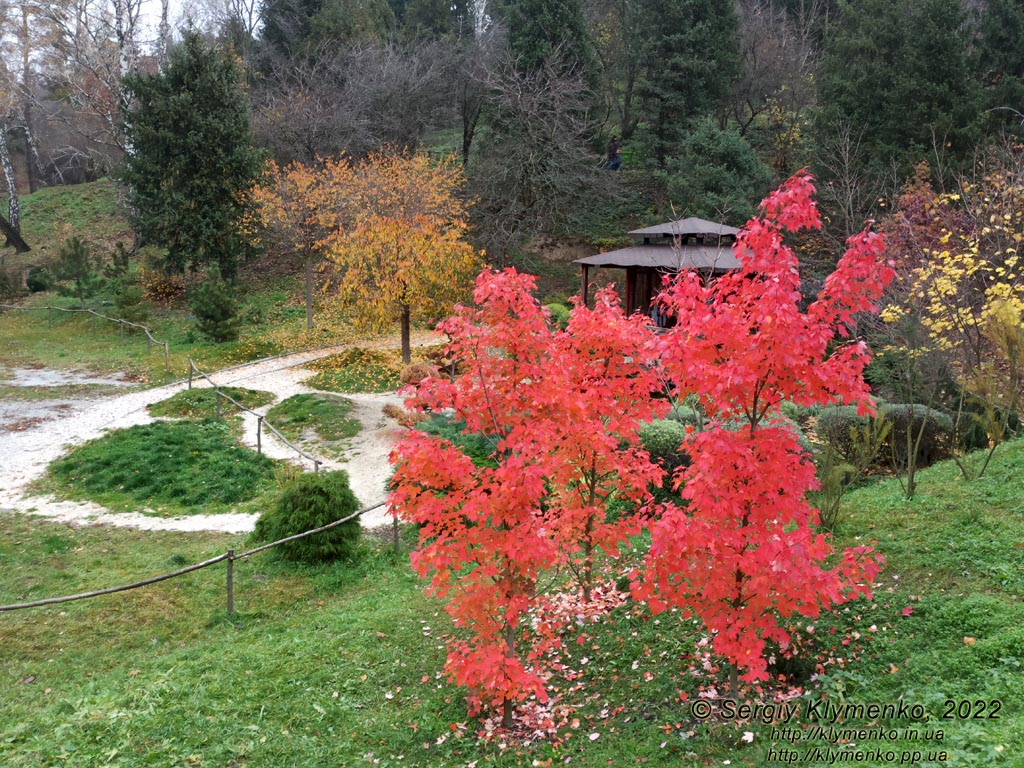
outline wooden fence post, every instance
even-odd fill
[[[257,416],[257,453],[262,454],[261,438],[263,418],[262,416]]]
[[[165,372],[170,373],[169,352],[169,342],[165,341],[164,344],[165,370]]]
[[[227,600],[227,615],[230,616],[234,614],[234,584],[233,571],[234,549],[229,549],[227,553],[227,571],[226,578]]]
[[[193,362],[191,358],[189,358],[188,384],[188,389],[191,390],[193,382],[193,370],[194,366]]]
[[[118,319],[119,327],[119,337],[122,344],[124,340],[124,324],[122,319]]]
[[[221,396],[219,388],[215,387],[216,416],[217,420],[221,419],[222,414],[221,403]]]
[[[396,555],[400,554],[399,522],[397,515],[393,514],[393,537],[394,551]]]
[[[317,460],[313,459],[314,467],[314,473],[318,473],[319,471],[321,462]]]

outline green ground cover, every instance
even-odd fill
[[[836,539],[839,547],[873,541],[887,560],[871,602],[859,601],[827,617],[801,622],[800,655],[772,668],[795,687],[797,745],[759,720],[696,717],[692,704],[702,689],[723,681],[714,658],[700,655],[695,625],[670,612],[656,618],[629,602],[606,621],[567,638],[566,662],[581,678],[551,681],[576,709],[554,740],[520,746],[506,739],[475,740],[482,725],[466,716],[462,692],[442,680],[443,639],[452,629],[438,602],[424,596],[404,557],[395,561],[384,541],[353,566],[298,567],[264,556],[235,565],[239,615],[229,622],[223,614],[223,570],[220,566],[134,593],[0,616],[0,686],[0,765],[386,766],[663,765],[782,765],[778,750],[796,748],[802,765],[825,765],[807,750],[837,746],[816,738],[807,708],[823,699],[836,704],[919,703],[927,714],[923,720],[847,715],[840,727],[897,729],[898,741],[856,738],[857,747],[898,751],[895,760],[844,760],[843,765],[898,764],[899,752],[921,752],[912,765],[1017,766],[1024,747],[1024,607],[1018,599],[1024,566],[1024,440],[1000,449],[986,479],[964,484],[951,462],[924,471],[918,498],[907,503],[895,481],[880,482],[850,494]],[[0,517],[0,603],[107,586],[195,562],[243,542],[229,537],[67,527],[5,514]]]
[[[162,417],[196,419],[206,419],[215,417],[217,412],[217,392],[211,388],[194,388],[183,390],[164,400],[149,405],[147,409],[152,416]],[[254,409],[275,401],[275,395],[271,392],[235,387],[219,387],[220,391],[229,396],[246,407]],[[221,398],[220,409],[222,417],[240,413],[240,409],[228,400]]]
[[[239,504],[252,501],[273,489],[275,461],[237,444],[229,423],[222,420],[207,419],[187,422],[159,422],[113,431],[77,447],[50,465],[47,477],[37,487],[65,498],[95,501],[113,510],[138,511],[148,508],[159,514],[192,514],[234,511]]]
[[[336,456],[343,452],[346,446],[345,440],[358,434],[362,428],[360,421],[350,416],[354,405],[350,400],[331,394],[319,393],[309,393],[292,396],[273,406],[265,417],[291,441],[309,446],[324,453]]]

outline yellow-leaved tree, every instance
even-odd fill
[[[323,251],[336,268],[335,289],[355,324],[377,331],[400,322],[403,362],[411,361],[410,326],[413,321],[427,321],[448,316],[455,302],[470,298],[475,277],[483,265],[482,254],[465,241],[467,202],[458,195],[464,182],[460,165],[448,159],[436,160],[421,152],[413,154],[372,154],[360,163],[349,166],[351,182],[344,200],[339,202],[340,223],[324,241]]]
[[[892,331],[889,350],[882,344],[878,349],[881,358],[897,346],[907,364],[897,370],[901,382],[912,382],[916,377],[931,378],[931,385],[904,394],[906,402],[931,402],[937,400],[945,380],[953,379],[960,390],[959,402],[943,404],[956,416],[955,431],[964,438],[976,427],[984,432],[986,451],[978,466],[954,455],[966,479],[983,476],[995,448],[1003,441],[1021,406],[1024,384],[1024,274],[1020,250],[1024,237],[1024,147],[1011,146],[988,157],[975,170],[973,178],[961,180],[957,192],[937,196],[925,179],[926,169],[919,169],[917,180],[902,197],[888,224],[890,256],[898,262],[898,287],[880,316]],[[939,375],[921,376],[931,360]],[[912,496],[912,469],[909,484]]]

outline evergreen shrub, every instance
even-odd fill
[[[26,280],[26,286],[30,292],[35,293],[53,290],[56,285],[55,281],[49,270],[44,267],[34,267],[29,270]]]
[[[680,448],[687,435],[686,426],[679,421],[672,419],[658,419],[642,425],[639,432],[640,439],[643,446],[648,452],[653,460],[660,464],[670,475],[676,468],[687,465],[689,461],[688,455]]]
[[[191,308],[196,317],[198,329],[204,336],[217,343],[235,340],[238,336],[237,305],[230,285],[221,278],[219,271],[214,267],[208,273],[206,279],[195,288],[192,295]]]
[[[331,472],[305,473],[285,484],[272,507],[257,520],[253,535],[256,541],[270,542],[317,528],[350,515],[361,507],[350,487],[347,473],[340,470]],[[294,561],[313,562],[336,560],[348,561],[355,557],[361,533],[361,524],[357,518],[327,531],[280,545],[276,548],[283,558]]]
[[[920,430],[924,430],[918,450],[917,459],[919,466],[926,466],[950,456],[954,429],[952,419],[946,414],[921,404],[887,404],[880,409],[880,413],[891,422],[892,427],[888,440],[897,456],[906,452],[907,430],[910,429],[910,438],[912,442],[916,441]]]

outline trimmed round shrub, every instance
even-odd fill
[[[923,432],[917,454],[917,461],[920,466],[925,466],[950,456],[954,429],[952,419],[946,414],[921,404],[887,404],[880,409],[880,413],[891,422],[892,428],[887,441],[895,450],[897,456],[906,453],[907,432],[909,427],[911,442],[916,441],[923,424]]]
[[[56,283],[53,277],[45,267],[33,267],[28,272],[26,280],[26,286],[30,292],[35,293],[52,290],[56,287]]]
[[[686,405],[674,405],[666,416],[667,419],[677,422],[685,426],[691,426],[696,427],[700,426],[701,421],[697,412],[693,407]]]
[[[841,456],[850,456],[855,449],[853,430],[861,430],[870,425],[871,417],[858,415],[856,406],[828,406],[821,409],[817,417],[816,431],[820,439],[836,450]]]
[[[347,472],[338,471],[303,474],[284,486],[271,509],[263,513],[257,521],[253,535],[256,541],[274,541],[314,529],[348,516],[360,508],[359,502],[350,488]],[[294,561],[313,562],[336,560],[350,560],[355,556],[361,533],[361,525],[357,518],[327,531],[280,545],[276,548],[284,558]]]
[[[782,401],[779,406],[779,411],[782,416],[797,423],[802,428],[806,428],[811,418],[819,414],[823,407],[819,405],[805,406],[799,405],[790,401]]]
[[[676,420],[670,419],[658,419],[642,425],[639,432],[641,442],[653,460],[661,464],[666,471],[670,473],[679,467],[688,464],[689,460],[688,454],[681,450],[681,446],[687,435],[686,426]]]

